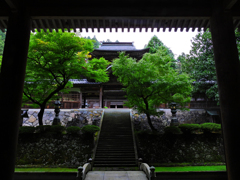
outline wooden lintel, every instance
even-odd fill
[[[17,9],[17,2],[16,4],[15,0],[5,0],[5,1],[8,5],[12,11],[17,11],[18,7]]]
[[[225,9],[227,9],[227,10],[231,9],[238,0],[225,0],[224,3]]]

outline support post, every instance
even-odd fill
[[[102,86],[100,86],[99,97],[99,108],[102,108]]]
[[[80,110],[82,107],[82,92],[80,90]]]
[[[18,130],[21,112],[21,106],[25,74],[29,42],[30,34],[30,27],[31,21],[26,10],[20,10],[15,12],[11,12],[8,21],[7,31],[4,50],[1,70],[0,83],[0,119],[5,122],[1,124],[1,128],[0,141],[2,145],[2,148],[0,148],[1,160],[1,179],[8,180],[12,180],[14,171],[16,154],[16,150],[18,137]]]
[[[86,108],[86,96],[84,96],[84,103],[83,108]]]
[[[233,20],[230,13],[225,11],[221,4],[219,0],[215,0],[215,5],[212,16],[210,20],[212,38],[213,42],[215,63],[217,75],[218,88],[220,99],[221,114],[222,120],[222,125],[224,141],[226,160],[228,176],[228,180],[235,180],[239,179],[239,164],[240,158],[239,149],[237,148],[240,143],[239,132],[240,121],[239,120],[239,111],[240,89],[240,73],[238,53],[235,36],[233,24]]]

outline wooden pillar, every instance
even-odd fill
[[[229,12],[226,12],[221,6],[218,0],[217,0],[213,12],[213,14],[210,21],[211,25],[211,29],[212,37],[214,48],[214,53],[215,63],[217,75],[218,88],[219,92],[222,122],[223,133],[225,149],[228,177],[229,180],[239,180],[239,167],[240,155],[238,145],[240,144],[239,131],[240,124],[239,115],[240,86],[240,73],[238,53],[234,31],[233,20]]]
[[[102,90],[102,86],[100,86],[99,97],[99,108],[102,108],[102,93],[103,95]]]
[[[1,166],[1,179],[8,180],[12,180],[13,178],[16,154],[16,149],[18,137],[18,132],[21,109],[21,105],[26,66],[28,49],[29,44],[30,30],[30,25],[31,23],[30,18],[26,12],[27,11],[20,10],[10,14],[8,21],[7,31],[3,56],[2,62],[0,82],[0,119],[5,122],[1,124],[0,138],[1,146],[0,150],[1,158],[0,162]]]
[[[80,90],[80,108],[82,108],[82,92]]]
[[[83,108],[86,108],[86,96],[84,96],[84,101]]]

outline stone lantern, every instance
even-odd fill
[[[170,102],[170,106],[172,115],[170,126],[178,126],[179,124],[178,120],[176,116],[176,111],[177,113],[176,107],[177,103],[176,102],[172,102],[171,104]]]
[[[54,110],[55,114],[55,119],[54,117],[52,125],[61,125],[60,118],[58,117],[59,115],[61,104],[61,103],[58,98],[54,103],[55,107],[55,112]]]

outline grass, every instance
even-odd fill
[[[77,168],[15,168],[15,172],[77,172]]]
[[[199,171],[226,171],[226,167],[225,165],[221,165],[219,166],[194,166],[176,167],[155,167],[155,171],[158,172],[182,172]],[[77,172],[77,168],[41,168],[15,168],[15,172]]]
[[[155,167],[155,171],[158,172],[182,172],[199,171],[226,171],[226,166],[224,165],[220,165],[222,166],[193,166],[177,167]]]

